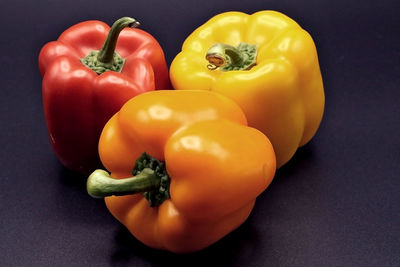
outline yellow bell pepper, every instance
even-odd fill
[[[220,14],[212,18],[193,32],[185,41],[181,51],[172,62],[170,69],[170,78],[175,89],[192,89],[209,90],[223,94],[234,100],[243,110],[248,120],[249,125],[258,129],[268,136],[273,145],[277,159],[277,167],[282,166],[294,155],[298,147],[306,144],[316,133],[322,118],[324,107],[324,95],[323,84],[315,45],[310,35],[293,20],[281,13],[273,11],[261,11],[250,15],[239,12],[228,12]]]

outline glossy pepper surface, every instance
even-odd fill
[[[246,115],[249,126],[255,127],[267,135],[274,147],[277,159],[277,167],[282,166],[293,156],[298,147],[306,144],[315,134],[322,118],[324,107],[324,95],[323,84],[315,45],[310,35],[293,20],[281,13],[273,11],[261,11],[250,15],[238,12],[229,12],[220,14],[212,18],[193,32],[185,41],[181,51],[172,62],[170,69],[170,76],[172,84],[175,89],[192,89],[209,90],[226,95],[237,102]]]
[[[125,17],[116,21],[112,28],[100,21],[87,21],[74,25],[62,33],[57,41],[47,43],[41,50],[39,57],[39,66],[43,79],[42,88],[44,111],[51,142],[53,149],[62,163],[70,169],[84,173],[89,173],[100,166],[97,149],[98,139],[102,129],[109,118],[120,109],[127,100],[141,93],[157,89],[166,89],[170,87],[167,67],[162,49],[158,43],[150,34],[135,28],[125,28],[128,26],[135,27],[140,24],[132,18]]]
[[[106,204],[111,213],[130,230],[135,237],[150,247],[181,253],[191,252],[202,249],[215,242],[243,223],[249,215],[255,203],[255,199],[271,183],[275,170],[275,155],[271,144],[266,136],[257,130],[246,126],[246,119],[240,108],[231,100],[221,95],[205,91],[191,91],[156,91],[142,94],[127,102],[118,113],[109,120],[101,135],[99,146],[101,160],[110,173],[98,169],[89,177],[87,186],[89,194],[96,197],[105,197]],[[145,191],[145,194],[131,194]]]

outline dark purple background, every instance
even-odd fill
[[[163,266],[172,264],[190,266],[400,266],[400,103],[400,38],[399,1],[290,1],[286,0],[274,1],[245,0],[226,1],[208,0],[164,1],[160,0],[130,1],[87,0],[51,1],[5,0],[0,10],[1,55],[0,156],[1,169],[0,184],[0,266]],[[315,138],[297,153],[291,162],[279,171],[270,187],[260,196],[250,217],[241,227],[208,249],[191,255],[176,255],[149,249],[137,241],[109,214],[102,201],[90,198],[85,192],[85,177],[78,177],[64,169],[53,154],[48,140],[41,100],[41,79],[37,65],[37,57],[41,47],[47,42],[55,40],[64,29],[80,21],[98,19],[110,24],[119,17],[130,16],[137,18],[142,24],[142,28],[155,36],[163,47],[169,64],[178,52],[183,41],[193,30],[217,13],[233,10],[251,13],[264,9],[271,9],[283,12],[294,19],[312,35],[317,46],[326,94],[326,109],[322,124]]]

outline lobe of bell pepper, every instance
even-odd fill
[[[239,12],[228,12],[220,14],[212,18],[193,32],[185,41],[180,52],[173,61],[170,68],[170,78],[174,89],[190,89],[209,90],[223,94],[234,100],[243,110],[248,120],[249,125],[258,129],[268,136],[274,147],[277,159],[277,167],[284,165],[294,155],[297,148],[309,142],[316,132],[322,119],[324,107],[324,91],[316,49],[312,37],[294,21],[281,13],[273,11],[261,11],[250,15]],[[246,67],[243,62],[254,54],[245,55],[238,51],[242,45],[257,46],[255,65],[251,63],[250,67]]]
[[[132,28],[124,28],[130,25],[137,26],[138,24],[134,19],[125,17],[115,22],[112,28],[100,21],[87,21],[79,23],[65,30],[56,41],[47,43],[41,50],[39,56],[39,68],[43,77],[42,90],[45,117],[52,147],[59,159],[68,168],[86,174],[101,166],[97,149],[99,136],[103,127],[109,118],[129,99],[139,94],[156,89],[166,89],[170,87],[167,67],[162,49],[156,40],[149,34],[141,30]],[[98,54],[101,60],[95,61]]]
[[[107,208],[138,239],[150,247],[181,253],[193,252],[204,248],[220,239],[243,223],[250,214],[257,196],[265,190],[272,180],[275,170],[275,155],[271,144],[266,136],[257,130],[246,126],[246,119],[240,108],[230,99],[210,91],[156,91],[142,94],[130,100],[108,121],[100,137],[99,150],[102,162],[111,173],[111,178],[106,172],[98,170],[88,178],[88,192],[95,197],[126,194],[126,196],[110,196],[105,198]],[[161,165],[160,161],[164,167],[171,183],[163,188],[169,188],[169,193],[159,206],[152,207],[144,196],[140,194],[130,195],[130,192],[145,191],[150,188],[157,188],[160,183],[155,180],[155,172],[150,169]],[[136,175],[131,178],[133,165],[142,165]],[[158,160],[153,164],[148,164],[152,160],[147,157],[143,158],[143,152]],[[166,176],[164,172],[160,171],[160,177]],[[128,184],[135,184],[130,189]],[[114,193],[111,188],[119,190]],[[150,180],[145,181],[146,175]],[[143,165],[144,159],[147,163]]]

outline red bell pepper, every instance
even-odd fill
[[[39,55],[39,68],[43,78],[42,89],[44,112],[52,148],[62,163],[69,169],[86,174],[101,166],[97,150],[98,141],[102,128],[111,116],[118,111],[125,102],[138,94],[156,89],[170,89],[170,84],[164,54],[159,44],[150,34],[135,28],[139,23],[131,18],[125,17],[116,21],[111,28],[101,21],[87,21],[74,25],[62,33],[57,41],[47,43],[42,49]]]

